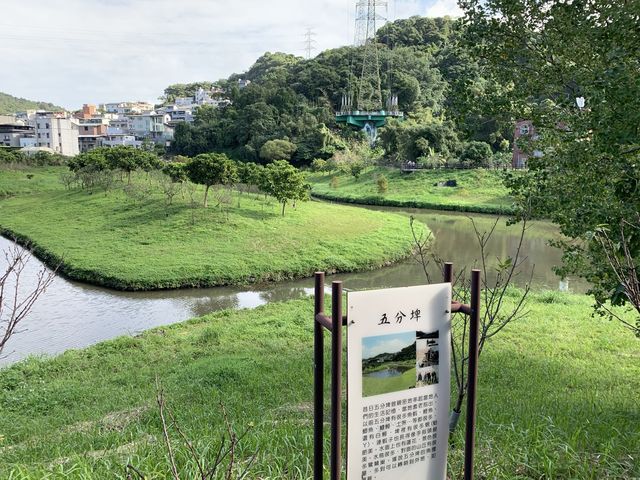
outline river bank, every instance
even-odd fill
[[[80,348],[122,335],[135,335],[147,329],[180,321],[228,308],[251,308],[268,303],[301,298],[313,292],[313,277],[243,286],[145,291],[119,291],[57,277],[44,296],[40,298],[23,325],[29,333],[13,336],[8,345],[8,355],[0,359],[0,366],[12,363],[29,355],[55,355],[71,348]],[[470,218],[466,214],[412,209],[394,209],[387,207],[359,207],[387,211],[408,217],[413,216],[420,222],[427,224],[435,237],[431,244],[434,255],[455,263],[456,272],[479,265],[479,253]],[[558,231],[549,222],[532,222],[524,240],[523,248],[526,253],[522,267],[523,273],[514,278],[514,284],[522,287],[529,283],[536,290],[558,290],[559,280],[552,268],[561,262],[561,251],[548,245],[548,240],[557,237]],[[364,272],[344,273],[328,276],[327,281],[342,280],[346,288],[356,290],[399,287],[424,284],[426,279],[422,266],[411,258],[379,269]],[[505,220],[501,220],[495,227],[493,236],[486,246],[487,260],[490,276],[500,259],[512,256],[518,243],[518,226],[506,226]],[[474,214],[473,221],[481,232],[492,229],[496,217]],[[25,285],[34,280],[42,264],[34,258],[24,272]],[[584,292],[588,286],[583,282],[575,279],[569,279],[570,291]],[[432,261],[428,268],[431,280],[437,282],[442,277],[436,264]],[[11,242],[0,236],[0,250],[11,248]]]
[[[282,218],[276,201],[263,197],[228,190],[211,192],[220,206],[201,207],[202,189],[190,194],[184,191],[168,205],[158,182],[144,173],[135,175],[132,185],[115,186],[109,191],[66,190],[54,175],[62,173],[62,169],[48,168],[23,170],[13,174],[11,183],[14,194],[0,201],[0,233],[32,247],[35,254],[49,266],[59,266],[59,272],[68,278],[120,290],[141,290],[234,285],[308,277],[317,269],[336,272],[348,272],[378,268],[408,257],[413,247],[407,219],[402,216],[314,202],[300,202]],[[28,190],[33,185],[44,185],[41,191]]]
[[[312,439],[312,359],[313,353],[312,298],[266,305],[252,310],[226,310],[178,324],[151,330],[133,338],[123,337],[82,350],[71,350],[51,360],[31,359],[0,370],[0,478],[34,479],[53,474],[55,478],[123,478],[123,468],[128,462],[153,477],[169,473],[155,398],[156,374],[163,386],[169,407],[198,451],[215,457],[216,445],[225,428],[219,401],[223,402],[236,432],[251,428],[236,453],[240,469],[256,453],[256,461],[248,477],[268,479],[307,479],[311,477]],[[640,389],[640,344],[617,324],[593,317],[587,296],[542,291],[531,295],[528,316],[510,325],[487,345],[480,362],[479,382],[477,472],[483,477],[579,479],[628,478],[640,475],[637,447],[640,443],[636,394]],[[462,464],[462,429],[456,433],[450,456],[450,472],[458,472]],[[173,443],[185,478],[191,478],[196,469],[177,437]]]
[[[469,212],[508,215],[514,212],[512,200],[502,182],[502,172],[497,170],[476,169],[472,170],[423,170],[412,172],[402,172],[399,168],[383,167],[368,167],[358,179],[350,175],[336,171],[330,172],[313,173],[309,177],[312,187],[312,196],[321,199],[356,204]],[[383,175],[387,181],[387,191],[379,191],[378,180]],[[455,186],[445,186],[446,182],[455,182]]]

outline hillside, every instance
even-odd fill
[[[34,101],[16,97],[5,93],[0,92],[0,114],[12,114],[20,111],[31,110],[63,110],[63,108],[47,102]]]

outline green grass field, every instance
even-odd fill
[[[0,171],[0,186],[12,195],[0,201],[0,229],[6,234],[32,243],[38,256],[51,265],[62,262],[61,272],[73,279],[120,289],[144,289],[228,285],[309,276],[316,270],[337,271],[354,271],[374,268],[405,258],[413,248],[407,217],[317,202],[298,202],[296,209],[289,207],[285,217],[281,217],[279,203],[256,195],[233,193],[227,208],[215,208],[217,192],[210,193],[210,208],[202,208],[202,190],[195,193],[196,204],[192,204],[188,196],[177,196],[169,207],[158,186],[141,174],[135,178],[137,197],[125,194],[121,186],[107,193],[64,189],[57,179],[63,169],[48,168],[16,172]]]
[[[65,167],[27,167],[18,164],[11,167],[4,165],[0,165],[0,199],[8,196],[20,194],[27,194],[54,190],[58,190],[62,187],[59,178],[60,174],[69,170]]]
[[[350,203],[423,208],[489,213],[507,214],[511,212],[512,201],[502,183],[502,172],[495,170],[428,170],[410,173],[403,173],[398,168],[373,167],[366,170],[358,180],[346,174],[334,172],[312,174],[309,178],[313,188],[312,193],[319,198]],[[382,174],[388,179],[388,189],[386,193],[378,193],[377,178]],[[453,179],[457,181],[458,187],[438,187],[433,184]],[[337,178],[338,186],[334,189],[330,183],[333,177]]]
[[[257,453],[248,479],[310,479],[312,474],[312,362],[313,354],[312,299],[304,299],[247,310],[219,312],[181,324],[155,329],[134,338],[123,337],[79,351],[69,351],[51,360],[28,360],[0,371],[0,479],[124,479],[124,466],[131,463],[152,479],[170,477],[159,414],[155,401],[155,377],[161,379],[168,405],[199,454],[210,460],[225,429],[219,402],[223,402],[236,431],[253,426],[236,452],[239,470]],[[507,479],[629,479],[640,476],[640,408],[637,401],[640,388],[640,342],[617,324],[591,316],[590,300],[583,296],[545,292],[531,295],[530,316],[511,325],[490,341],[480,359],[476,478]],[[174,429],[170,429],[181,478],[195,478],[196,467]],[[449,472],[452,478],[459,478],[463,457],[463,427],[453,436]]]
[[[399,364],[395,363],[384,364],[384,368],[393,368],[397,367],[401,369],[409,368],[399,375],[386,378],[378,378],[366,375],[376,370],[367,371],[363,372],[362,385],[362,392],[364,397],[405,390],[416,386],[416,374],[415,361],[407,361]]]

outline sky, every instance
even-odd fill
[[[73,110],[84,104],[142,100],[155,102],[168,84],[227,78],[231,74],[246,71],[265,50],[305,55],[304,35],[309,27],[315,34],[315,55],[324,49],[353,44],[355,0],[31,0],[27,2],[8,1],[0,18],[0,92],[35,100],[48,101]],[[430,16],[461,15],[455,0],[394,0],[389,2],[388,17],[393,20],[414,15]]]
[[[411,332],[406,332],[381,336],[365,337],[362,340],[362,358],[365,359],[377,356],[382,353],[395,353],[410,345],[416,341],[416,335],[415,330]]]

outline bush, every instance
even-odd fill
[[[328,163],[326,160],[317,158],[312,161],[311,167],[314,172],[322,172],[327,171],[328,167]]]
[[[388,188],[388,181],[385,175],[381,174],[380,176],[379,174],[377,181],[378,193],[383,194],[387,192]]]
[[[460,160],[463,165],[467,167],[479,168],[480,167],[490,166],[490,160],[492,156],[492,151],[490,145],[484,142],[476,141],[471,141],[464,144],[460,156]]]

